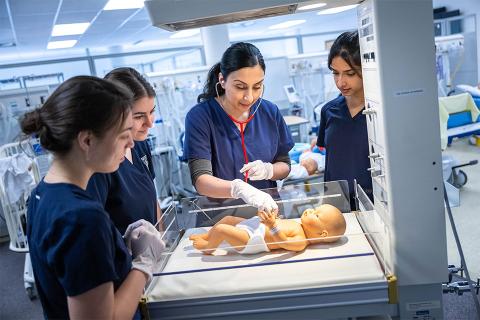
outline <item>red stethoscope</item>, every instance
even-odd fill
[[[244,136],[244,131],[245,127],[253,118],[261,104],[264,90],[264,84],[262,87],[262,94],[257,101],[258,101],[257,105],[253,113],[244,121],[240,121],[236,119],[225,111],[225,109],[221,103],[220,101],[220,97],[218,93],[217,87],[215,86],[216,91],[219,104],[226,113],[227,115],[232,121],[240,126],[240,132],[242,147],[244,158],[245,164],[249,163]],[[248,180],[248,169],[245,173],[245,182],[249,181]]]

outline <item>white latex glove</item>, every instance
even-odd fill
[[[240,171],[242,173],[245,175],[248,170],[248,178],[251,180],[268,180],[272,178],[273,176],[273,164],[267,162],[263,162],[260,160],[255,160],[257,161],[250,162],[244,165]]]
[[[239,179],[236,179],[231,182],[231,196],[236,199],[241,198],[245,203],[257,208],[261,211],[274,212],[278,211],[278,206],[270,195],[258,189]]]
[[[152,278],[155,266],[160,262],[161,254],[165,250],[165,245],[161,238],[160,234],[153,225],[148,222],[143,220],[142,222],[135,222],[138,224],[132,226],[132,228],[128,228],[125,237],[127,240],[127,245],[130,244],[131,251],[134,258],[132,262],[132,268],[144,272],[148,277],[149,282]]]
[[[128,226],[123,237],[125,239],[127,247],[132,255],[134,257],[135,257],[139,254],[144,251],[146,247],[147,243],[141,242],[137,242],[133,245],[134,247],[133,249],[132,246],[132,234],[133,230],[137,229],[138,227],[143,226],[148,230],[153,233],[156,229],[151,223],[143,219],[140,219],[128,225]],[[144,245],[145,247],[141,247],[141,245]]]

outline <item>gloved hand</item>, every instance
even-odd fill
[[[127,239],[127,245],[131,251],[134,258],[132,262],[132,268],[144,272],[148,277],[148,281],[150,281],[156,265],[160,262],[161,254],[165,250],[165,245],[161,238],[160,234],[151,223],[144,220],[140,220],[132,224],[128,227],[124,237]]]
[[[245,203],[255,207],[261,211],[272,212],[278,212],[278,206],[270,195],[258,189],[239,179],[236,179],[231,182],[231,196],[234,198],[241,198]]]
[[[260,160],[255,160],[257,161],[250,162],[244,165],[240,171],[242,173],[245,175],[248,170],[248,178],[252,180],[268,180],[272,178],[273,176],[273,164],[267,162],[263,162]]]
[[[128,225],[128,226],[123,237],[125,239],[128,250],[129,248],[130,254],[134,257],[135,257],[146,249],[146,247],[147,243],[135,242],[133,245],[134,248],[132,248],[132,231],[136,229],[141,226],[143,226],[148,230],[153,233],[154,230],[156,230],[154,226],[149,222],[143,219],[140,219]],[[146,245],[143,248],[142,245]]]

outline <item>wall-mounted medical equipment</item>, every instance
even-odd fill
[[[447,96],[454,88],[453,84],[456,74],[460,69],[464,61],[464,55],[465,51],[464,42],[464,36],[461,34],[454,34],[456,35],[442,36],[435,37],[436,59],[436,66],[439,96]]]
[[[293,85],[285,85],[284,88],[284,90],[290,103],[292,104],[296,104],[300,102],[300,97],[298,93]]]
[[[335,85],[331,71],[328,68],[328,51],[319,53],[294,55],[295,56],[288,56],[288,71],[291,81],[296,89],[300,100],[300,104],[303,109],[303,116],[309,120],[312,127],[318,125],[319,119],[313,110],[321,104],[334,98],[340,93]]]
[[[28,111],[32,110],[36,107],[43,104],[51,92],[64,80],[63,73],[55,73],[51,74],[34,75],[14,77],[10,79],[6,79],[0,80],[0,102],[9,109],[9,111],[13,116],[17,117]],[[12,83],[16,85],[15,87],[11,85]]]
[[[299,116],[304,116],[305,111],[304,111],[302,106],[301,103],[300,96],[293,85],[290,84],[283,87],[288,100],[290,105],[289,106],[289,113],[290,115]]]
[[[197,102],[198,95],[202,92],[209,67],[199,67],[162,72],[147,73],[147,77],[154,88],[156,93],[156,118],[154,127],[151,131],[152,135],[151,142],[153,160],[157,178],[157,196],[161,198],[171,195],[191,196],[195,191],[188,174],[189,170],[187,164],[181,161],[183,157],[183,137],[185,129],[185,117],[188,112]]]

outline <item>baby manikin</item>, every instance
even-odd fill
[[[325,163],[325,156],[319,153],[313,152],[309,150],[300,155],[299,164],[291,164],[291,170],[287,178],[288,179],[300,179],[305,178],[313,174],[323,168]]]
[[[283,249],[291,251],[303,251],[309,244],[335,242],[344,234],[346,227],[345,219],[340,211],[332,205],[325,204],[313,209],[306,209],[301,216],[301,223],[291,220],[278,218],[275,212],[270,213],[259,211],[258,216],[248,219],[231,216],[226,216],[212,227],[208,233],[190,235],[189,239],[193,241],[193,246],[205,254],[212,254],[224,240],[229,246],[234,247],[240,254],[253,254],[278,249]]]

